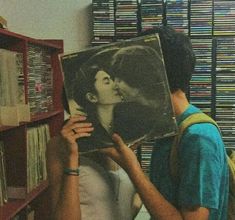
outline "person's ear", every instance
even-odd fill
[[[86,94],[86,99],[92,103],[97,103],[98,101],[97,96],[89,92],[89,93]]]

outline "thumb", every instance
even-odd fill
[[[124,142],[120,136],[118,134],[114,133],[112,136],[113,141],[118,145],[119,149],[120,149],[126,146]]]

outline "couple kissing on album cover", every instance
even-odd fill
[[[175,135],[177,128],[171,101],[167,78],[158,35],[154,34],[149,36],[139,37],[132,39],[98,47],[94,47],[81,51],[61,56],[61,64],[64,75],[64,85],[70,113],[74,114],[78,113],[87,115],[87,121],[92,123],[94,130],[89,137],[80,138],[78,141],[80,152],[85,152],[112,146],[112,134],[115,133],[119,134],[127,144],[133,144],[138,141]]]

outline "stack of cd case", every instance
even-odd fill
[[[191,1],[190,10],[190,35],[192,36],[199,35],[203,35],[203,36],[207,35],[211,36],[212,34],[212,28],[213,22],[212,24],[213,13],[213,9],[212,4],[213,6],[212,0],[193,0],[195,1]]]
[[[93,0],[92,5],[93,25],[93,37],[92,44],[93,46],[110,43],[114,41],[115,41],[115,1],[113,0]]]
[[[166,3],[166,18],[167,24],[173,26],[176,30],[184,32],[186,34],[188,34],[189,30],[188,7],[188,0],[181,0],[177,1],[173,0],[168,0]]]
[[[116,21],[116,37],[117,41],[118,41],[135,37],[138,35],[138,1],[136,0],[116,0],[116,17],[115,15]]]
[[[163,21],[164,2],[161,0],[142,0],[141,3],[140,7],[141,23],[141,30],[144,31],[148,29],[150,29],[157,26],[162,25]]]
[[[212,76],[211,78],[212,70],[212,38],[194,38],[196,39],[191,39],[192,44],[195,55],[197,60],[194,73],[193,72],[192,78],[190,82],[190,102],[200,108],[204,112],[210,115],[211,115],[211,108],[212,86]]]
[[[216,120],[222,132],[223,137],[226,147],[231,148],[235,148],[235,89],[235,37],[221,37],[217,39],[216,62]]]

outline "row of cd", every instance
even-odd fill
[[[222,35],[235,35],[235,10],[234,1],[226,0],[221,1],[217,0],[197,0],[193,1],[187,0],[172,1],[170,0],[166,1],[162,0],[140,0],[142,1],[134,0],[93,0],[92,6],[93,8],[93,30],[94,36],[93,41],[93,45],[111,42],[137,36],[138,32],[141,31],[164,24],[168,24],[181,31],[192,36],[201,35],[199,36]]]
[[[191,102],[201,108],[205,112],[212,115],[220,126],[226,146],[229,148],[235,148],[235,139],[234,135],[235,125],[235,45],[235,37],[221,37],[213,40],[211,39],[192,39],[192,42],[197,59],[196,70],[192,77],[190,91],[190,98]],[[213,59],[216,62],[213,64]],[[213,48],[214,54],[212,51]]]
[[[137,36],[138,32],[138,0],[107,0],[106,1],[100,0],[93,0],[92,7],[93,5],[93,35],[94,35],[92,44],[97,45],[125,39]]]
[[[29,44],[28,55],[28,96],[30,107],[30,112],[33,114],[47,112],[53,109],[53,76],[51,64],[51,58],[49,53],[46,48],[41,48],[43,47]]]
[[[235,43],[235,38],[225,37],[227,38],[220,38],[217,40],[216,59],[217,63],[216,68],[217,72],[216,77],[216,113],[215,118],[219,125],[221,129],[224,139],[225,143],[227,147],[234,147],[235,143],[235,134],[234,136],[235,130]]]

